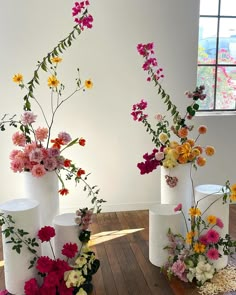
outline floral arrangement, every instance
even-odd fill
[[[12,249],[16,251],[20,254],[22,247],[26,247],[34,256],[30,262],[29,268],[35,267],[38,272],[38,277],[29,279],[28,281],[24,282],[25,295],[42,295],[46,294],[51,295],[85,295],[91,293],[93,289],[92,280],[92,276],[96,273],[100,266],[100,262],[96,257],[94,252],[90,249],[88,245],[90,238],[90,234],[89,227],[92,221],[92,216],[93,212],[87,208],[84,208],[76,211],[76,216],[75,221],[78,225],[78,238],[81,243],[81,247],[78,249],[78,244],[69,242],[64,244],[61,253],[65,256],[65,260],[56,258],[51,241],[56,234],[55,229],[50,226],[43,226],[38,232],[37,237],[33,238],[29,237],[28,233],[21,229],[16,229],[14,226],[14,221],[11,216],[5,216],[1,213],[0,225],[6,224],[7,226],[3,233],[5,237],[9,237],[9,241],[6,243],[12,243],[13,245]],[[52,251],[53,259],[47,256],[37,256],[37,250],[40,243],[48,243]]]
[[[159,65],[154,55],[154,43],[149,43],[147,44],[139,44],[137,47],[138,52],[144,59],[143,70],[148,72],[148,76],[147,81],[153,81],[156,88],[158,88],[158,93],[164,101],[167,106],[167,111],[169,111],[173,121],[172,123],[167,120],[166,116],[162,116],[161,114],[156,114],[155,117],[157,123],[155,128],[152,127],[148,120],[148,114],[144,113],[149,103],[143,99],[138,103],[133,105],[131,115],[135,121],[142,122],[147,131],[152,137],[152,141],[155,147],[151,153],[145,153],[143,156],[144,161],[137,164],[141,174],[147,174],[153,171],[159,166],[163,166],[167,168],[173,168],[178,165],[190,162],[199,166],[204,166],[206,163],[206,159],[203,155],[203,151],[208,156],[214,155],[215,151],[214,147],[210,146],[203,147],[199,145],[197,141],[201,135],[207,132],[207,126],[199,126],[198,130],[198,134],[195,139],[191,138],[190,133],[194,127],[191,122],[196,113],[199,108],[199,102],[203,101],[206,97],[204,93],[205,86],[196,87],[195,91],[187,91],[186,95],[190,102],[186,109],[186,113],[182,117],[181,115],[171,100],[169,95],[163,89],[160,81],[164,78],[163,70]]]
[[[79,69],[75,85],[75,89],[65,97],[63,91],[65,87],[59,78],[58,71],[58,66],[62,59],[60,55],[71,45],[78,35],[86,28],[92,28],[93,17],[88,12],[89,1],[84,1],[80,2],[75,2],[72,12],[76,24],[71,32],[53,48],[53,50],[39,62],[34,72],[33,77],[29,82],[25,83],[22,74],[18,73],[13,76],[13,81],[18,84],[21,89],[26,91],[26,95],[23,98],[23,112],[19,119],[16,119],[16,115],[9,117],[5,114],[0,122],[0,128],[3,132],[7,124],[19,130],[13,134],[12,139],[13,143],[17,148],[10,153],[10,166],[13,172],[22,172],[27,171],[35,177],[41,177],[47,173],[52,172],[56,173],[60,184],[59,194],[63,196],[69,193],[65,180],[74,180],[76,185],[81,181],[84,185],[84,190],[88,190],[88,195],[92,197],[92,201],[98,212],[101,210],[101,203],[105,202],[97,197],[99,190],[96,185],[90,186],[87,181],[88,174],[83,167],[78,166],[70,159],[64,155],[65,150],[75,145],[85,146],[86,140],[82,137],[72,138],[70,134],[64,131],[60,132],[56,137],[52,135],[57,111],[62,105],[78,92],[87,89],[91,89],[93,85],[92,81],[88,79],[82,82],[79,75]],[[50,93],[50,105],[51,111],[50,118],[47,117],[39,98],[36,97],[34,93],[36,86],[40,84],[39,79],[39,71],[42,70],[50,73],[47,82]],[[45,123],[44,127],[38,126],[34,126],[38,116],[32,110],[31,103],[36,105],[41,113]]]
[[[188,222],[182,210],[182,204],[177,205],[175,209],[176,212],[181,211],[182,214],[185,221],[187,233],[185,238],[179,234],[173,233],[170,228],[167,235],[168,235],[169,244],[165,248],[168,252],[168,260],[162,269],[167,272],[168,277],[176,276],[181,280],[185,282],[195,282],[199,286],[212,279],[216,271],[213,262],[218,260],[222,255],[221,253],[228,256],[234,254],[236,250],[236,241],[232,240],[229,234],[226,234],[223,238],[218,231],[224,227],[222,220],[218,216],[212,215],[207,215],[207,211],[214,203],[222,198],[223,205],[229,200],[231,202],[236,200],[236,184],[232,185],[227,181],[225,185],[222,189],[223,197],[222,195],[210,204],[207,209],[202,213],[198,207],[200,201],[208,197],[208,195],[199,200],[194,206],[189,209],[189,215]]]

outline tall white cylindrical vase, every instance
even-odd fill
[[[44,176],[40,177],[35,177],[29,172],[24,172],[24,185],[25,197],[39,201],[39,207],[40,223],[41,227],[44,226],[52,226],[54,217],[59,214],[59,209],[58,178],[55,172],[47,172]]]
[[[188,215],[189,209],[193,204],[193,187],[191,179],[191,171],[192,163],[188,163],[184,164],[180,164],[173,168],[172,169],[168,169],[162,166],[161,169],[161,204],[177,204],[182,203],[182,210],[185,216],[186,220],[188,220]],[[177,178],[177,185],[171,188],[167,183],[166,179],[166,175]],[[185,222],[182,222],[181,230],[180,233],[185,236],[186,232]],[[190,221],[189,224],[190,226]]]
[[[212,184],[206,184],[200,185],[195,187],[195,199],[198,203],[198,207],[202,213],[207,209],[207,211],[201,216],[205,219],[209,215],[213,215],[220,218],[225,226],[222,229],[218,227],[214,228],[219,232],[220,236],[225,237],[225,235],[229,233],[229,203],[223,204],[223,197],[224,193],[222,191],[223,186]],[[228,256],[223,254],[223,250],[219,249],[220,254],[222,254],[222,257],[215,261],[212,261],[216,269],[219,270],[227,266],[228,262]]]
[[[19,254],[14,250],[12,248],[14,244],[6,242],[10,240],[10,238],[5,238],[5,234],[2,234],[3,250],[4,266],[5,282],[5,286],[9,293],[16,295],[20,295],[24,294],[24,283],[30,279],[37,276],[37,271],[35,267],[28,269],[30,262],[34,256],[24,245],[21,249],[21,253]],[[0,205],[0,211],[6,215],[11,215],[16,224],[12,225],[17,229],[22,229],[29,233],[29,238],[35,238],[40,227],[39,220],[39,204],[36,200],[24,199],[15,199]],[[40,257],[41,253],[41,246],[37,249],[37,253]],[[6,229],[7,225],[3,225],[2,230]]]
[[[149,259],[151,263],[161,268],[167,262],[168,256],[168,251],[163,249],[169,243],[167,235],[169,228],[170,228],[172,232],[177,234],[180,233],[181,227],[181,220],[183,217],[181,212],[175,212],[174,209],[177,205],[167,204],[158,204],[154,206],[149,210]]]
[[[76,214],[74,213],[65,213],[59,215],[54,218],[53,223],[56,233],[56,235],[54,241],[54,245],[56,258],[65,259],[65,257],[61,252],[65,243],[76,243],[79,249],[81,248],[82,244],[79,239],[79,235],[80,231],[79,225],[75,223]],[[75,260],[73,259],[69,262],[71,263]]]

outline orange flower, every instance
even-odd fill
[[[207,127],[204,125],[200,125],[202,126],[199,126],[198,130],[199,134],[205,134],[207,131]]]
[[[216,216],[212,215],[209,215],[207,218],[207,220],[209,224],[214,224],[212,225],[216,224],[217,220]]]
[[[203,152],[203,148],[200,146],[195,146],[194,149],[198,149],[201,155]]]
[[[23,80],[23,75],[19,73],[17,74],[15,74],[12,79],[13,79],[13,82],[17,83],[21,83]]]
[[[230,197],[231,202],[232,201],[236,201],[236,194],[231,194]]]
[[[192,148],[194,146],[195,142],[193,139],[187,139],[186,143],[187,141],[190,145]]]
[[[196,216],[200,216],[201,215],[201,211],[198,209],[200,208],[192,207],[189,209],[189,215],[193,217]]]
[[[236,194],[236,184],[233,184],[230,188],[232,193],[235,194]]]
[[[199,156],[197,159],[197,161],[196,161],[198,166],[203,167],[201,166],[205,166],[206,163],[206,159],[203,157]]]
[[[187,158],[182,155],[181,154],[178,158],[178,162],[181,164],[183,164],[187,163]]]
[[[194,246],[194,252],[199,253],[203,253],[205,250],[206,246],[204,244],[200,243],[195,243]]]
[[[200,150],[199,149],[195,147],[196,148],[192,149],[192,154],[196,157],[200,155]]]
[[[188,129],[185,127],[183,127],[179,129],[178,132],[178,136],[181,138],[186,138],[188,135]]]
[[[61,148],[61,145],[63,145],[63,140],[61,138],[57,138],[53,140],[52,138],[51,143],[53,143],[53,144],[52,148],[59,149]]]
[[[187,232],[186,237],[186,243],[191,244],[192,243],[192,239],[195,235],[195,232],[191,231],[189,232]]]
[[[208,146],[205,148],[205,152],[207,156],[211,156],[214,155],[215,151],[214,147],[210,146]]]

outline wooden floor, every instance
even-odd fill
[[[161,273],[159,268],[151,264],[149,260],[149,255],[148,236],[149,232],[148,225],[149,221],[148,210],[143,211],[118,212],[114,213],[102,213],[95,216],[93,224],[91,228],[92,232],[92,247],[100,260],[101,266],[93,278],[94,288],[92,295],[197,295],[198,293],[196,288],[190,284],[183,283],[177,279],[170,281]],[[230,205],[230,233],[236,240],[236,205]],[[4,288],[4,272],[3,267],[0,267],[0,290]],[[2,260],[2,245],[0,251],[0,260]],[[227,295],[236,293],[236,292],[227,293]]]

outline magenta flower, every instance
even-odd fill
[[[199,242],[202,244],[207,245],[208,244],[208,240],[207,235],[201,235],[199,238]]]
[[[45,226],[41,228],[38,232],[38,238],[42,241],[40,242],[45,242],[45,241],[47,242],[51,240],[51,238],[53,238],[54,237],[56,233],[55,234],[55,229],[53,227],[49,226]]]
[[[210,229],[206,234],[208,244],[209,243],[214,243],[214,244],[218,242],[220,237],[219,233],[213,229]]]
[[[220,255],[217,249],[215,248],[210,248],[207,252],[206,254],[209,259],[212,260],[216,260],[218,259]]]
[[[62,139],[64,145],[67,145],[72,139],[70,135],[66,132],[61,132],[58,134],[58,138],[61,139]]]
[[[31,153],[30,151],[29,157],[30,161],[40,163],[43,159],[43,154],[40,148],[38,148],[34,149]]]
[[[175,261],[177,262],[174,262],[171,268],[172,272],[173,270],[174,275],[175,275],[181,280],[185,282],[189,281],[187,280],[185,272],[186,268],[185,263],[183,261],[179,260]]]
[[[63,245],[63,248],[61,252],[62,254],[69,258],[71,258],[75,257],[75,256],[78,251],[78,247],[76,243],[67,243]]]
[[[217,218],[216,223],[217,226],[222,229],[224,226],[224,225],[221,219],[219,218]]]
[[[40,273],[47,273],[51,271],[53,266],[54,261],[47,256],[42,256],[38,258],[36,267],[37,269]]]
[[[174,209],[175,212],[181,211],[182,209],[182,204],[181,203],[177,205]]]
[[[51,171],[55,170],[57,167],[57,161],[56,159],[52,157],[47,157],[49,158],[44,159],[43,164],[44,162],[44,166],[46,170]]]

